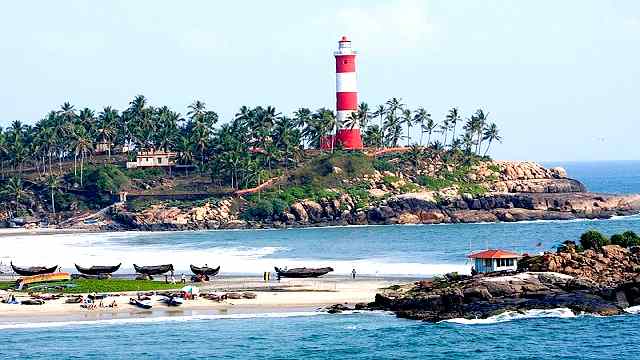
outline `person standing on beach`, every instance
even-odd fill
[[[352,274],[352,278],[355,279],[356,277],[356,270],[357,269],[353,268],[351,274]]]

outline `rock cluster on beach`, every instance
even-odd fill
[[[602,315],[615,315],[624,313],[624,309],[630,306],[640,305],[640,248],[625,249],[616,245],[608,245],[598,251],[588,250],[580,253],[571,247],[564,248],[561,252],[523,258],[518,273],[498,273],[470,276],[449,275],[429,281],[421,281],[411,285],[393,287],[377,294],[374,302],[368,308],[393,311],[400,317],[434,322],[456,318],[486,318],[505,311],[524,311],[534,309],[568,308],[577,313],[588,313]]]

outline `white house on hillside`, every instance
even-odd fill
[[[150,150],[151,151],[142,151],[137,154],[135,161],[131,162],[127,162],[126,166],[129,170],[131,168],[152,167],[170,167],[175,165],[175,159],[177,155],[175,152],[170,152]]]

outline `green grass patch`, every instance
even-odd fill
[[[113,292],[144,291],[163,290],[180,289],[183,284],[167,284],[162,281],[136,280],[122,279],[109,279],[105,280],[87,279],[78,279],[65,282],[56,282],[37,284],[30,284],[30,288],[36,288],[43,285],[46,285],[49,290],[59,286],[73,285],[62,290],[63,293],[90,293],[94,292],[98,293]],[[14,287],[14,282],[8,283],[9,287]],[[42,289],[43,292],[47,289]],[[3,282],[0,286],[4,285]],[[29,291],[29,289],[24,290]]]
[[[430,176],[422,175],[417,178],[418,184],[427,188],[430,190],[435,190],[435,191],[443,189],[451,186],[455,183],[448,179],[432,177]]]

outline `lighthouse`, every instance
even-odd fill
[[[337,116],[336,118],[338,127],[335,136],[329,137],[323,141],[322,148],[329,148],[332,144],[339,145],[343,148],[351,150],[364,148],[358,123],[352,124],[348,124],[348,120],[351,114],[357,112],[358,104],[357,75],[356,77],[356,52],[352,50],[351,42],[346,36],[342,36],[338,44],[338,50],[334,52],[336,64],[336,106]]]

